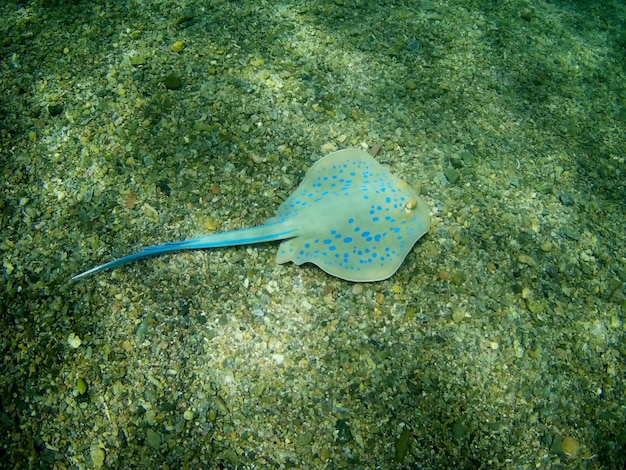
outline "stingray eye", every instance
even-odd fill
[[[417,205],[417,201],[415,200],[409,200],[404,204],[403,211],[405,214],[409,214],[410,213],[415,209]]]

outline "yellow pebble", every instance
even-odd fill
[[[181,40],[176,42],[171,46],[171,51],[176,52],[180,52],[184,49],[186,42],[185,40]]]
[[[553,244],[549,241],[545,241],[540,245],[540,249],[544,252],[550,252],[552,249]]]
[[[579,450],[580,445],[578,441],[572,437],[566,436],[568,437],[563,438],[561,445],[561,450],[567,457],[574,458],[576,457]]]
[[[518,262],[525,264],[531,267],[535,267],[537,263],[535,259],[531,256],[530,255],[520,254],[518,257]]]
[[[219,222],[215,219],[213,217],[207,216],[203,222],[203,225],[202,223],[204,229],[210,231],[215,231],[218,227],[219,229]]]

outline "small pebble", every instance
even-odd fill
[[[578,232],[574,230],[569,229],[565,229],[564,232],[565,236],[573,240],[578,241],[581,239],[581,234]]]
[[[137,194],[134,192],[132,192],[128,194],[126,201],[126,208],[130,210],[134,209],[136,205],[137,201]]]
[[[466,427],[461,423],[459,422],[455,422],[452,427],[452,434],[454,438],[459,439],[465,436],[465,435],[467,431]]]
[[[129,353],[133,351],[133,347],[131,342],[128,340],[124,340],[122,343],[122,349]]]
[[[207,123],[200,121],[196,121],[192,126],[194,130],[201,132],[211,132],[215,130],[215,127]]]
[[[405,426],[399,438],[396,442],[395,449],[395,463],[401,463],[404,459],[407,453],[409,444],[410,432]]]
[[[321,146],[321,150],[323,153],[327,153],[336,151],[337,150],[337,146],[332,142],[327,142]]]
[[[560,275],[558,269],[555,265],[551,264],[546,267],[546,272],[551,279],[555,282],[560,282]]]
[[[52,116],[56,116],[62,113],[63,111],[63,105],[61,104],[54,104],[48,106],[48,113]]]
[[[93,464],[93,468],[98,469],[102,468],[104,465],[105,455],[104,451],[99,445],[95,444],[90,447],[90,456]]]
[[[354,295],[361,295],[363,291],[363,287],[362,284],[354,284],[352,290]]]
[[[346,420],[342,419],[338,419],[336,423],[335,428],[337,430],[336,439],[339,444],[346,444],[351,441],[352,441],[353,437],[349,426]]]
[[[572,458],[576,457],[578,453],[580,445],[578,441],[571,437],[568,436],[562,439],[561,446],[561,450],[567,457]]]
[[[179,53],[180,52],[184,49],[186,42],[185,40],[181,40],[176,42],[171,46],[171,51]]]
[[[463,321],[465,319],[466,315],[465,316],[465,311],[461,309],[455,309],[452,313],[452,318],[455,323],[459,323]]]
[[[530,255],[520,254],[517,259],[521,263],[531,267],[535,267],[537,263],[535,259],[531,256]]]
[[[156,450],[160,447],[161,443],[161,438],[160,434],[156,432],[149,428],[148,427],[146,434],[146,441],[149,446]]]
[[[545,241],[547,242],[543,242],[540,246],[540,248],[543,252],[547,252],[546,253],[551,251],[553,246],[551,242],[549,241]]]
[[[81,395],[84,395],[86,392],[88,387],[87,384],[84,379],[80,378],[81,379],[78,379],[76,387],[77,392]]]
[[[451,167],[448,167],[444,172],[444,174],[448,181],[453,184],[457,182],[458,181],[460,176],[459,172],[455,169]]]
[[[186,410],[183,415],[183,416],[186,421],[190,421],[194,418],[194,414],[193,411],[189,410]]]
[[[164,79],[164,83],[165,87],[169,90],[177,90],[181,88],[182,86],[182,81],[179,77],[172,75],[170,75]]]
[[[74,349],[76,349],[81,346],[82,342],[82,341],[78,336],[73,333],[69,333],[71,334],[68,337],[67,342],[70,347]]]
[[[418,50],[419,50],[420,44],[419,40],[417,39],[412,39],[407,45],[407,49],[410,51],[414,52]]]

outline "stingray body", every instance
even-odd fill
[[[427,206],[406,183],[392,174],[364,150],[346,149],[329,154],[314,164],[296,190],[279,207],[275,216],[260,226],[204,236],[145,248],[138,252],[93,268],[74,277],[75,279],[141,259],[176,251],[202,249],[251,244],[282,240],[276,256],[277,263],[292,262],[296,264],[313,263],[331,275],[354,282],[368,282],[386,279],[395,273],[416,241],[429,230],[430,220]]]

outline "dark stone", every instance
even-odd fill
[[[55,116],[60,115],[63,111],[63,105],[61,104],[54,104],[48,106],[48,111],[50,115],[51,116]]]
[[[341,444],[345,444],[351,441],[353,438],[352,434],[346,420],[342,419],[338,419],[336,423],[336,430],[338,431],[337,436],[337,442]]]
[[[164,84],[167,89],[172,90],[179,90],[182,86],[182,79],[174,75],[170,75],[164,79]]]
[[[157,187],[167,196],[170,196],[171,192],[171,189],[167,181],[163,180],[157,183]]]
[[[417,39],[412,39],[407,45],[407,49],[410,51],[414,52],[419,50],[420,44],[419,40]]]
[[[558,270],[556,266],[552,264],[549,264],[551,265],[547,266],[545,271],[551,279],[555,282],[559,283],[560,281],[560,276]]]

